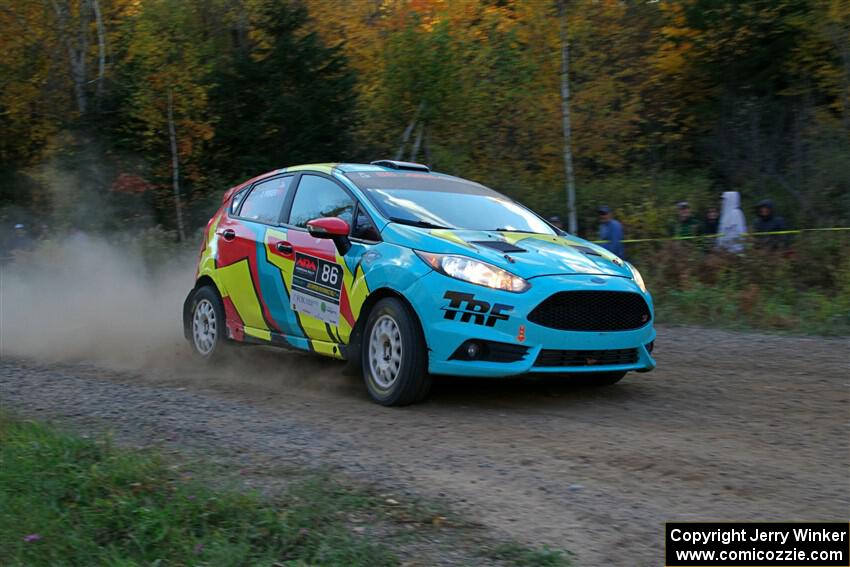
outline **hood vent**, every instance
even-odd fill
[[[493,249],[505,254],[510,253],[516,253],[527,252],[527,250],[523,249],[504,241],[498,240],[491,240],[487,241],[471,241],[470,244]]]
[[[581,252],[587,255],[600,256],[602,255],[598,252],[588,247],[584,246],[576,245],[572,245],[572,247]]]

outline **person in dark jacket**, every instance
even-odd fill
[[[700,222],[692,213],[689,203],[686,201],[677,202],[677,222],[671,227],[670,232],[671,236],[676,237],[693,237],[699,235],[700,227]]]
[[[719,223],[720,213],[719,208],[715,206],[710,206],[707,210],[702,229],[702,234],[707,235],[716,235],[719,231]]]
[[[787,230],[787,226],[783,217],[776,215],[775,210],[775,205],[771,199],[765,199],[756,204],[756,217],[753,222],[753,233],[768,232],[777,232]],[[765,247],[771,249],[785,248],[789,244],[787,235],[769,235],[755,238],[755,246]]]
[[[28,252],[33,246],[33,241],[30,237],[24,224],[15,224],[13,233],[0,247],[0,265],[14,261],[18,255]]]
[[[10,253],[23,252],[27,251],[33,246],[33,242],[29,235],[25,225],[21,224],[15,224],[12,236],[6,244],[6,248]]]
[[[600,245],[615,254],[623,259],[625,254],[624,246],[622,242],[624,234],[623,228],[621,223],[613,218],[610,207],[603,205],[598,208],[599,222],[599,239],[605,241]]]

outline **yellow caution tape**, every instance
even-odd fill
[[[814,228],[779,231],[741,233],[740,237],[781,235],[785,235],[798,234],[808,232],[850,231],[850,227],[830,227],[826,228]],[[717,234],[671,237],[662,237],[638,239],[625,239],[621,241],[623,244],[634,243],[688,240],[712,238],[716,238],[724,236],[721,232]],[[607,243],[607,240],[594,240],[590,242],[600,244]]]

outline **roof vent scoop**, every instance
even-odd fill
[[[399,170],[419,171],[430,172],[430,168],[425,165],[416,163],[393,160],[377,160],[371,162],[371,165],[381,166]]]

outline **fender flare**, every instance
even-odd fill
[[[202,287],[207,286],[213,288],[221,301],[221,294],[217,286],[211,277],[204,275],[199,278],[184,300],[182,313],[184,337],[191,342],[192,338],[192,310],[195,293]]]
[[[420,317],[408,299],[401,293],[394,289],[387,287],[381,287],[369,294],[360,311],[360,315],[357,320],[350,336],[348,344],[343,346],[342,353],[347,362],[344,374],[351,376],[359,376],[361,372],[361,345],[363,330],[370,313],[375,304],[382,299],[392,297],[399,299],[411,312],[420,328],[422,335],[426,342],[426,349],[430,351]]]

